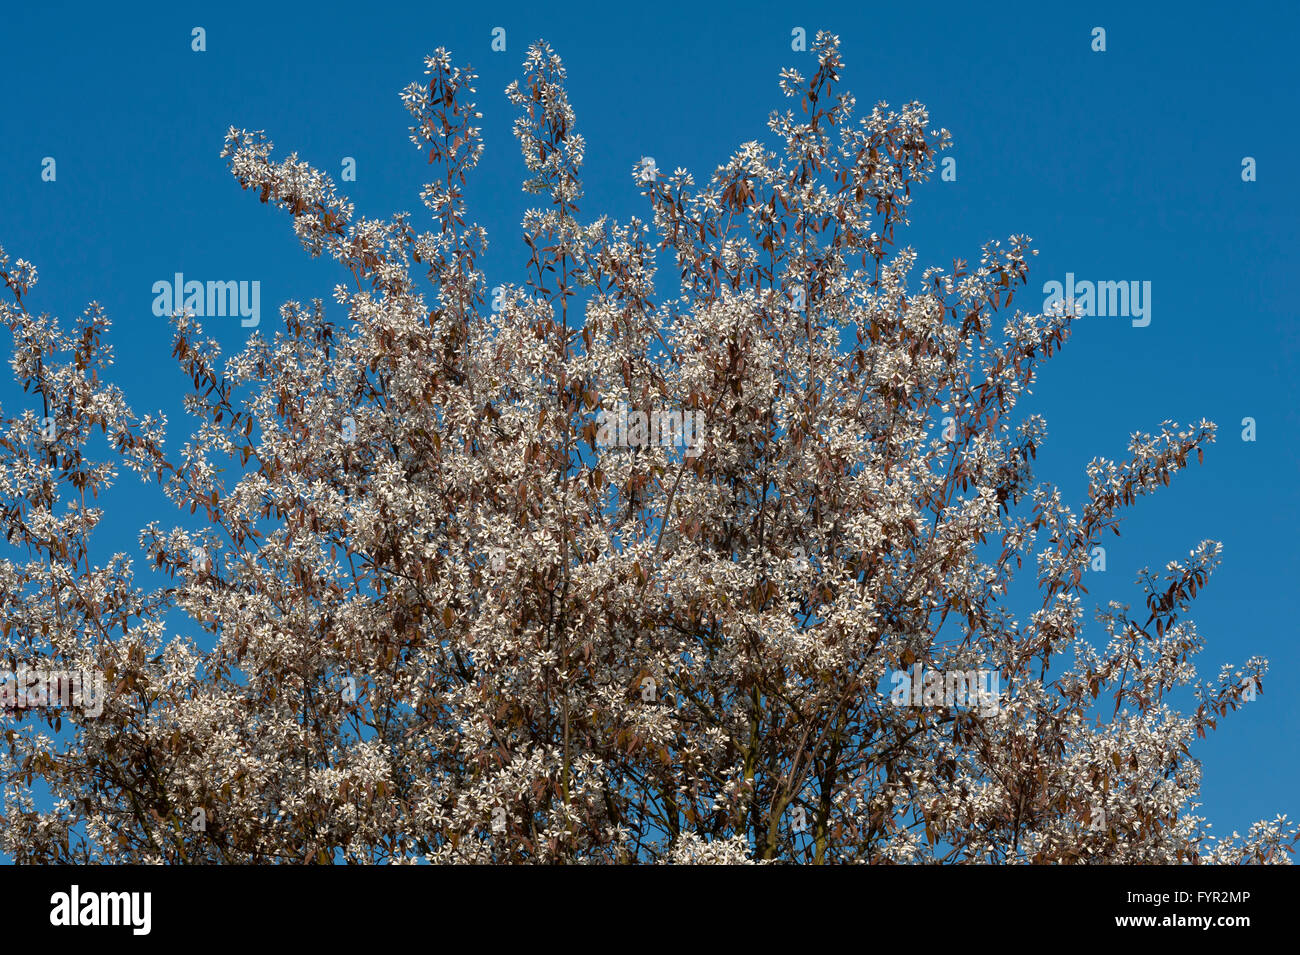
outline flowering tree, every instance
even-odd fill
[[[524,217],[524,280],[490,291],[477,265],[487,234],[468,219],[462,189],[481,154],[472,74],[439,49],[403,96],[432,176],[421,194],[434,225],[360,218],[327,177],[254,133],[231,130],[222,154],[239,184],[287,213],[308,252],[335,257],[351,278],[333,293],[347,320],[330,319],[321,301],[282,307],[283,329],[226,360],[189,313],[176,314],[174,355],[194,387],[185,404],[198,423],[178,456],[165,449],[161,419],[137,416],[103,375],[112,359],[97,305],[70,329],[27,309],[36,269],[0,255],[15,373],[35,400],[0,430],[7,557],[0,565],[5,665],[104,672],[108,690],[98,717],[65,708],[10,708],[4,727],[1,849],[22,862],[519,861],[1283,862],[1297,835],[1285,816],[1221,843],[1195,814],[1199,771],[1188,747],[1261,685],[1262,659],[1199,685],[1191,660],[1202,644],[1186,612],[1220,553],[1213,542],[1141,579],[1142,610],[1111,604],[1084,633],[1083,580],[1093,549],[1137,498],[1169,480],[1214,437],[1210,423],[1133,437],[1127,462],[1092,461],[1088,497],[1077,513],[1031,477],[1045,422],[1015,410],[1041,364],[1066,340],[1071,316],[1010,310],[1027,276],[1028,239],[986,245],[977,264],[915,272],[915,254],[897,241],[912,195],[950,139],[917,103],[854,117],[834,36],[819,34],[811,79],[786,69],[780,87],[798,106],[769,120],[779,151],[748,142],[699,189],[685,171],[633,170],[653,218],[622,224],[580,212],[583,153],[559,58],[539,43],[508,92],[536,209]],[[178,525],[147,524],[138,541],[150,571],[140,582],[126,553],[93,564],[88,540],[102,516],[95,499],[124,465],[160,486],[181,513]],[[954,700],[927,676],[901,706],[899,673],[986,674],[980,693]],[[1166,697],[1190,685],[1195,710],[1177,713]]]

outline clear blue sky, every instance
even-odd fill
[[[1199,662],[1204,676],[1258,653],[1272,662],[1264,694],[1193,752],[1205,762],[1204,811],[1222,834],[1278,812],[1300,815],[1300,667],[1294,601],[1300,570],[1296,478],[1300,465],[1294,277],[1297,254],[1297,12],[1286,4],[1179,5],[1159,12],[1128,3],[1079,5],[1070,13],[1041,4],[595,4],[406,4],[313,2],[286,13],[276,4],[9,5],[0,73],[9,105],[0,150],[0,245],[41,269],[34,307],[70,318],[96,298],[115,321],[118,375],[137,411],[165,410],[173,447],[186,437],[167,321],[153,316],[151,284],[183,271],[189,278],[259,280],[265,328],[285,299],[327,298],[338,277],[331,263],[307,259],[283,216],[240,191],[218,156],[228,126],[267,130],[280,156],[292,150],[338,179],[342,156],[356,157],[358,180],[344,186],[362,215],[423,214],[418,195],[425,165],[409,141],[398,91],[422,75],[422,57],[440,44],[477,68],[486,154],[470,189],[470,209],[489,230],[488,282],[519,280],[524,259],[517,225],[527,204],[504,88],[517,75],[528,42],[544,36],[566,60],[573,104],[588,145],[586,214],[645,214],[629,172],[643,154],[664,170],[684,165],[703,180],[739,143],[764,136],[768,111],[786,107],[775,82],[781,66],[810,67],[809,54],[790,51],[792,28],[837,32],[858,106],[920,99],[954,136],[958,181],[930,183],[917,194],[909,236],[925,265],[975,258],[984,240],[1027,232],[1038,248],[1026,307],[1048,279],[1151,281],[1152,324],[1137,329],[1124,319],[1084,319],[1035,392],[1050,429],[1038,471],[1078,504],[1089,458],[1122,455],[1130,432],[1208,417],[1222,429],[1206,460],[1133,510],[1092,596],[1141,602],[1133,577],[1140,566],[1162,567],[1208,537],[1225,543],[1223,566],[1195,603],[1195,618],[1208,645]],[[104,533],[125,549],[147,519],[180,520],[125,480]],[[246,333],[235,318],[207,325],[231,351]],[[17,414],[23,397],[8,379],[0,384],[4,414]],[[506,28],[507,52],[491,52],[491,30]],[[1239,439],[1246,415],[1258,421],[1257,442]],[[194,26],[206,28],[207,51],[190,51]],[[1245,155],[1257,159],[1258,181],[1240,178]],[[41,182],[41,160],[57,161],[57,181]],[[1096,26],[1106,29],[1105,53],[1090,49]]]

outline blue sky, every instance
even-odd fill
[[[368,4],[317,2],[290,12],[264,4],[17,5],[7,12],[0,74],[10,105],[0,152],[0,245],[41,269],[33,307],[70,319],[94,299],[113,317],[118,374],[137,411],[164,410],[173,446],[186,437],[178,399],[187,381],[170,360],[170,327],[152,314],[153,283],[173,276],[261,281],[263,327],[274,324],[279,303],[328,296],[339,275],[330,263],[307,259],[283,216],[241,192],[218,156],[228,126],[266,130],[281,155],[291,151],[337,178],[343,156],[356,157],[357,181],[342,185],[361,214],[380,217],[408,209],[420,220],[423,158],[409,143],[399,91],[422,74],[423,55],[442,45],[477,69],[486,153],[468,192],[471,212],[489,229],[488,284],[519,280],[525,255],[517,226],[527,203],[504,87],[517,76],[528,43],[543,36],[565,59],[580,130],[588,140],[584,215],[646,215],[630,169],[645,154],[665,170],[684,165],[702,180],[742,142],[765,137],[768,111],[786,106],[775,82],[781,66],[810,67],[810,54],[791,51],[791,29],[829,29],[841,36],[845,84],[860,103],[922,101],[954,135],[957,181],[933,181],[916,194],[908,239],[925,265],[977,258],[983,241],[1024,232],[1036,240],[1028,308],[1048,279],[1151,281],[1151,324],[1140,329],[1117,317],[1082,319],[1065,351],[1049,363],[1032,405],[1050,425],[1037,474],[1080,502],[1088,459],[1123,454],[1130,432],[1210,418],[1221,430],[1205,461],[1132,510],[1091,593],[1141,604],[1135,571],[1181,557],[1205,537],[1224,542],[1223,566],[1195,602],[1194,617],[1208,645],[1199,659],[1203,677],[1257,653],[1272,662],[1264,693],[1193,752],[1205,762],[1204,810],[1222,834],[1279,813],[1300,814],[1300,665],[1293,599],[1300,576],[1300,511],[1294,489],[1300,461],[1295,303],[1288,290],[1297,257],[1298,80],[1294,45],[1300,14],[1279,4],[1180,5],[1177,14],[1097,3],[1066,11],[1037,5],[589,4],[548,11],[538,4]],[[104,532],[125,548],[149,519],[179,519],[126,481]],[[231,352],[247,333],[235,318],[207,325]],[[0,395],[6,416],[24,407],[17,386],[5,380]],[[491,52],[491,30],[505,27],[507,52]],[[1245,156],[1257,160],[1257,182],[1241,181]],[[1247,415],[1258,422],[1255,443],[1239,437]],[[42,182],[41,161],[56,159],[57,181]],[[195,26],[206,29],[206,52],[190,50]],[[1106,29],[1106,52],[1090,49],[1097,26]]]

